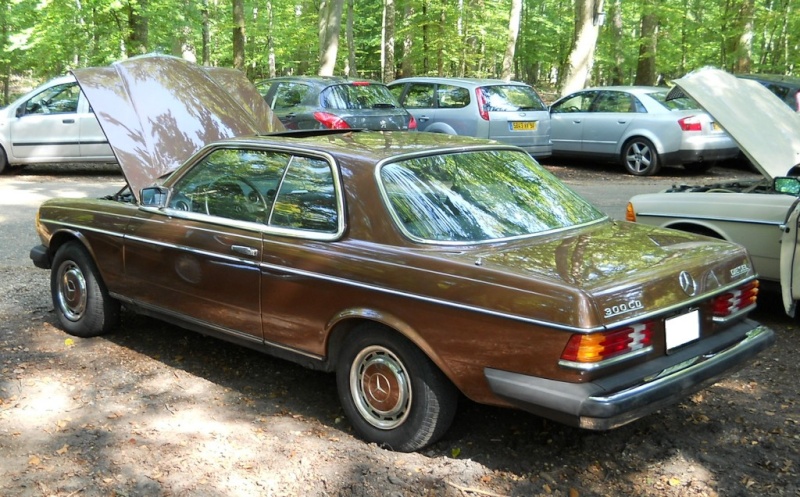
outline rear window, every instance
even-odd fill
[[[579,226],[604,218],[603,214],[573,192],[524,152],[507,150],[483,150],[412,158],[384,165],[380,171],[381,187],[393,212],[393,217],[403,231],[415,239],[428,242],[469,243],[521,237]]]
[[[485,103],[485,111],[534,111],[547,110],[547,108],[539,96],[531,87],[515,85],[499,85],[495,86],[480,87]]]
[[[320,96],[320,104],[324,108],[344,110],[367,109],[394,108],[399,107],[399,103],[385,85],[365,82],[365,83],[346,84],[331,86],[323,90]]]
[[[675,98],[670,100],[666,100],[667,95],[667,91],[649,93],[650,97],[666,108],[672,111],[679,110],[693,110],[700,109],[700,106],[694,100],[687,96],[683,96],[679,98]]]

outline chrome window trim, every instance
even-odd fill
[[[608,221],[609,217],[605,215],[588,222],[534,233],[530,233],[508,237],[471,241],[453,241],[431,240],[419,237],[410,233],[405,227],[392,206],[381,178],[381,171],[386,165],[414,159],[420,157],[427,157],[432,155],[443,155],[476,151],[493,151],[502,150],[519,152],[528,155],[524,150],[513,146],[479,146],[437,149],[434,154],[429,151],[405,154],[381,160],[376,164],[374,172],[375,180],[378,186],[380,197],[384,207],[390,215],[394,224],[406,238],[416,243],[433,246],[459,247],[508,242],[535,237],[551,235],[570,230],[582,228]],[[598,213],[602,214],[598,209]]]
[[[316,158],[326,161],[331,169],[337,210],[337,228],[335,232],[328,232],[280,227],[275,227],[260,223],[241,221],[198,213],[183,211],[167,207],[159,208],[139,206],[140,209],[146,212],[219,225],[260,232],[264,234],[281,236],[318,241],[332,241],[341,238],[345,230],[345,213],[344,196],[339,165],[333,155],[323,151],[270,144],[260,144],[256,141],[219,141],[212,146],[202,149],[171,175],[164,185],[172,191],[172,186],[204,159],[211,153],[217,150],[231,149],[286,153],[290,160],[283,172],[281,182],[296,156]],[[269,213],[271,219],[272,210]]]

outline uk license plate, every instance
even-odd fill
[[[522,121],[520,122],[511,122],[511,127],[512,131],[532,131],[537,129],[537,121]]]
[[[666,346],[668,352],[690,342],[698,339],[700,335],[700,319],[698,309],[690,312],[665,320]]]

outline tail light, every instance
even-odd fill
[[[702,131],[702,125],[700,120],[695,116],[688,116],[677,121],[679,125],[683,131]]]
[[[414,117],[412,116],[410,116],[409,124],[408,128],[409,130],[413,130],[417,129],[417,123]]]
[[[752,309],[756,306],[759,284],[758,280],[754,280],[742,286],[719,295],[713,300],[712,309],[714,321],[724,322]]]
[[[486,103],[485,97],[483,92],[481,88],[476,88],[476,101],[478,108],[480,117],[485,120],[489,122],[489,116]]]
[[[592,369],[608,365],[619,360],[646,353],[652,349],[653,322],[644,322],[605,332],[586,334],[572,334],[562,354],[559,365],[583,369]]]
[[[319,122],[326,128],[331,129],[349,129],[350,127],[344,120],[337,116],[329,113],[323,112],[314,112],[314,118]]]
[[[636,222],[636,216],[634,208],[632,204],[633,203],[628,202],[626,208],[626,213],[625,217],[626,221],[632,222]]]

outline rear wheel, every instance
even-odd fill
[[[645,138],[639,137],[635,137],[626,142],[623,148],[621,156],[621,160],[628,173],[638,176],[649,176],[654,175],[660,170],[660,163],[657,151],[652,142]]]
[[[431,360],[406,338],[378,325],[370,324],[359,327],[342,349],[336,369],[338,393],[344,411],[358,435],[365,440],[398,451],[414,451],[433,443],[441,437],[449,427],[455,415],[458,395],[457,390]]]
[[[60,324],[67,333],[81,337],[90,337],[105,334],[115,326],[118,320],[120,307],[119,302],[111,298],[100,277],[96,265],[84,247],[77,240],[65,244],[58,249],[53,261],[51,273],[51,290],[53,302]]]

